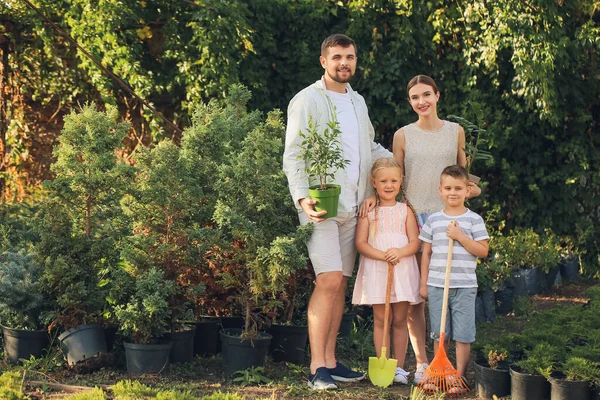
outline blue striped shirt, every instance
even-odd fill
[[[468,209],[464,214],[457,216],[448,216],[442,211],[430,215],[421,230],[419,238],[424,242],[432,244],[432,253],[429,268],[428,285],[436,287],[444,287],[449,240],[446,230],[450,221],[455,220],[465,235],[475,241],[490,239],[482,217]],[[477,263],[477,257],[466,250],[460,242],[454,241],[451,273],[450,280],[450,288],[468,288],[477,287],[477,281],[475,271]]]

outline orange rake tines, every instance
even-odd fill
[[[442,309],[440,330],[439,345],[434,358],[425,372],[418,386],[429,394],[431,394],[437,390],[445,393],[450,397],[458,397],[470,391],[470,389],[464,380],[453,366],[451,362],[448,358],[444,347],[449,288],[452,263],[452,253],[454,240],[449,237],[448,252]],[[456,222],[450,221],[451,224]]]

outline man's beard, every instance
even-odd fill
[[[344,79],[340,78],[337,74],[337,70],[335,76],[333,76],[327,72],[328,76],[334,81],[340,83],[348,83],[351,79],[353,76],[352,72],[350,70],[348,71],[349,75],[348,78]]]

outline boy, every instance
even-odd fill
[[[421,282],[420,295],[425,298],[429,297],[429,310],[431,326],[431,336],[435,341],[434,348],[437,353],[439,337],[449,238],[454,239],[451,275],[449,288],[448,313],[445,334],[447,339],[453,339],[456,343],[456,364],[458,373],[464,378],[469,360],[470,345],[475,339],[475,301],[477,289],[476,271],[477,257],[485,258],[488,253],[488,243],[489,237],[483,219],[477,214],[467,208],[464,203],[470,192],[468,174],[463,166],[454,165],[445,168],[441,173],[439,191],[444,203],[444,209],[429,216],[419,236],[424,243],[421,265]]]

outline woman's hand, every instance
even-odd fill
[[[376,203],[376,197],[377,196],[373,195],[365,199],[362,203],[359,210],[359,217],[366,217],[371,210],[375,207]]]
[[[476,184],[472,182],[469,182],[469,185],[470,191],[468,196],[467,199],[472,199],[470,198],[478,197],[482,192],[481,188]]]

